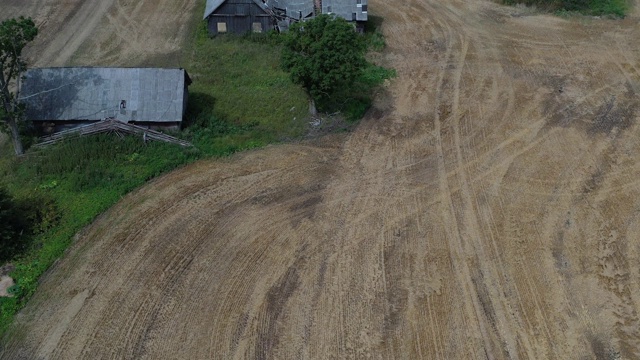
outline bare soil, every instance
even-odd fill
[[[26,55],[29,64],[36,67],[57,66],[139,66],[149,59],[163,57],[165,66],[179,66],[179,52],[188,33],[188,26],[198,3],[196,0],[5,0],[0,0],[0,20],[18,16],[31,16],[39,28],[39,35],[27,50]]]
[[[395,358],[456,359],[640,359],[640,122],[640,18],[637,12],[623,20],[576,18],[567,20],[475,0],[371,0],[370,9],[385,20],[382,26],[389,46],[383,59],[399,73],[353,133],[326,137],[306,143],[274,146],[221,160],[201,162],[163,176],[125,198],[87,229],[64,257],[42,280],[40,288],[3,342],[2,358],[92,359],[101,358],[160,359],[298,359]],[[167,34],[149,33],[140,42],[152,45]]]
[[[9,288],[14,285],[14,282],[12,278],[8,276],[1,276],[0,279],[0,297],[10,297],[12,296],[8,291]]]

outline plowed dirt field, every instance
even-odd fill
[[[32,44],[26,49],[26,55],[29,65],[36,67],[59,66],[137,66],[144,63],[149,59],[163,58],[162,62],[172,66],[179,66],[179,51],[184,40],[188,33],[188,26],[199,0],[0,0],[0,20],[20,16],[31,16],[39,29],[39,34]]]
[[[371,0],[372,13],[385,18],[382,26],[388,45],[383,59],[399,73],[354,132],[299,144],[274,146],[221,160],[201,162],[168,174],[126,197],[85,231],[60,262],[43,278],[41,286],[2,345],[2,357],[8,359],[235,359],[640,359],[640,45],[640,18],[637,12],[621,21],[588,18],[562,19],[475,0]],[[160,43],[163,33],[147,33],[140,43]]]

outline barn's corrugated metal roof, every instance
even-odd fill
[[[217,10],[226,0],[207,0],[203,19],[207,18]],[[252,0],[254,3],[263,9],[267,9],[267,6],[260,0]]]
[[[101,120],[107,118],[116,118],[122,121],[181,122],[186,104],[184,104],[185,81],[190,81],[184,69],[136,68],[36,68],[25,71],[19,100],[26,105],[26,115],[28,119],[36,121],[57,120]]]

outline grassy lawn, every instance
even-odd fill
[[[271,40],[269,35],[240,37],[231,35],[222,36],[210,39],[204,26],[198,26],[192,46],[187,52],[187,69],[194,83],[190,87],[190,106],[186,124],[201,129],[225,128],[234,135],[217,138],[224,142],[234,138],[251,138],[254,142],[244,145],[253,146],[300,137],[306,129],[307,105],[306,95],[300,87],[291,83],[289,75],[280,68],[280,47]],[[210,145],[196,141],[198,147],[208,152]],[[244,129],[244,137],[238,134],[240,129]]]

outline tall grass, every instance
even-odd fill
[[[75,233],[116,202],[124,195],[155,176],[200,157],[200,153],[196,150],[163,143],[144,144],[141,139],[127,136],[122,139],[114,135],[101,135],[92,137],[70,139],[53,147],[37,151],[31,151],[23,158],[2,162],[2,182],[18,199],[52,199],[56,205],[47,209],[46,219],[55,219],[55,224],[36,236],[27,252],[14,261],[16,269],[12,274],[17,284],[12,290],[14,297],[0,299],[0,332],[4,332],[10,324],[14,315],[26,302],[36,289],[38,279],[68,247]]]
[[[304,132],[306,124],[303,120],[307,117],[307,107],[306,96],[302,88],[292,83],[287,73],[280,69],[280,48],[276,40],[269,40],[273,35],[268,34],[244,36],[227,35],[209,38],[204,22],[197,27],[193,45],[188,52],[189,73],[194,81],[190,89],[192,110],[188,116],[188,121],[199,123],[210,121],[217,121],[240,127],[252,126],[252,135],[257,136],[261,142],[269,142],[298,137]]]
[[[611,15],[617,17],[624,17],[628,11],[630,6],[630,0],[504,0],[505,5],[506,4],[512,5],[520,3],[527,5],[535,5],[539,7],[553,11],[568,12],[578,12],[587,15],[599,16],[606,15]]]

